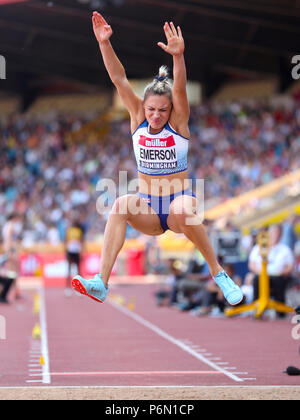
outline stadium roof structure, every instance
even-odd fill
[[[171,58],[157,46],[157,41],[164,41],[163,25],[166,20],[181,26],[186,44],[185,54],[189,79],[202,82],[205,89],[205,96],[210,97],[223,83],[234,80],[262,79],[274,75],[279,77],[281,90],[285,89],[293,81],[291,75],[291,58],[300,52],[299,40],[300,34],[300,2],[295,0],[82,0],[0,0],[0,55],[4,55],[7,65],[6,80],[0,80],[0,91],[5,90],[22,94],[25,108],[39,93],[67,89],[87,89],[92,91],[111,88],[111,84],[105,70],[92,29],[91,18],[93,9],[103,14],[114,30],[112,43],[127,72],[128,77],[135,79],[153,77],[162,63],[172,66]]]

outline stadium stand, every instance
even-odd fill
[[[63,243],[69,220],[74,215],[79,218],[85,229],[86,246],[89,252],[99,252],[107,214],[98,214],[95,204],[100,195],[96,185],[103,177],[112,179],[118,187],[120,171],[127,171],[128,181],[136,177],[136,169],[131,144],[129,122],[124,112],[102,112],[105,102],[96,97],[76,98],[81,104],[75,106],[70,96],[42,97],[24,114],[13,113],[13,101],[8,113],[1,116],[1,129],[0,224],[1,228],[10,212],[17,211],[23,215],[22,244],[27,253],[36,251],[36,244],[44,244],[45,253],[62,252],[62,245],[50,242],[55,240]],[[299,214],[299,185],[300,115],[297,100],[290,98],[288,102],[264,99],[243,101],[213,102],[192,108],[190,125],[191,133],[189,174],[191,179],[205,179],[205,203],[207,226],[209,233],[240,229],[246,238],[251,234],[251,230],[277,222],[282,223],[291,216]],[[170,231],[156,241],[165,261],[173,257],[189,258],[194,249],[189,242]],[[142,247],[148,241],[129,227],[126,239],[136,241],[134,247]],[[245,248],[242,252],[245,259],[250,250]],[[295,233],[299,232],[299,223],[295,223]],[[108,202],[112,205],[114,197],[107,197]],[[124,250],[123,259],[129,256]],[[40,252],[43,245],[37,245]],[[245,238],[241,244],[247,243]]]

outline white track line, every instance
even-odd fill
[[[135,313],[122,306],[118,305],[110,300],[108,300],[109,304],[124,314],[133,319],[145,327],[151,330],[163,338],[172,343],[191,355],[205,364],[218,371],[223,373],[223,374],[236,382],[243,382],[244,380],[235,375],[219,366],[215,363],[211,361],[203,355],[198,353],[183,343],[162,330],[158,327],[143,318]]]
[[[49,353],[48,346],[47,323],[46,313],[46,309],[45,290],[43,286],[40,286],[39,290],[40,298],[40,316],[41,338],[41,349],[44,362],[42,366],[43,374],[43,384],[51,384],[50,370]]]
[[[51,372],[51,376],[150,376],[156,375],[160,376],[177,375],[219,375],[224,373],[213,370],[210,371],[128,371],[124,371],[116,372],[118,371],[88,372]],[[40,376],[40,373],[34,373],[29,376]]]
[[[221,386],[213,385],[202,386],[184,385],[166,385],[140,386],[136,385],[132,386],[117,385],[113,386],[93,386],[71,385],[69,386],[43,386],[39,387],[23,386],[0,387],[0,391],[3,390],[20,390],[18,389],[35,390],[40,389],[42,390],[47,389],[51,390],[60,389],[117,389],[160,389],[170,388],[179,389],[185,388],[204,389],[206,390],[211,389],[260,389],[264,390],[275,389],[291,389],[300,390],[300,386],[294,385],[271,385],[273,386],[265,385],[219,385]]]

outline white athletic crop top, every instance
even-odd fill
[[[163,175],[172,174],[186,170],[187,170],[187,156],[189,139],[186,138],[180,135],[173,130],[168,122],[159,133],[153,134],[149,133],[149,125],[146,119],[136,130],[132,136],[135,156],[139,172],[149,175]]]

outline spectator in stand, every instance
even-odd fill
[[[59,232],[56,226],[56,224],[52,223],[51,223],[49,227],[49,229],[47,235],[47,241],[52,245],[57,245],[61,243]]]
[[[282,233],[281,237],[280,242],[288,246],[294,252],[294,248],[297,241],[297,236],[295,232],[295,226],[298,221],[299,221],[300,217],[296,215],[293,215],[290,217],[285,221],[284,222],[282,226]]]
[[[271,225],[269,229],[269,239],[270,247],[267,262],[267,270],[270,280],[270,292],[272,297],[279,302],[285,303],[285,295],[287,287],[291,279],[291,275],[293,271],[294,263],[294,256],[292,250],[286,245],[280,242],[282,231],[282,225]],[[252,250],[249,257],[249,268],[255,275],[253,282],[254,301],[258,298],[259,284],[259,277],[262,267],[262,258],[260,254],[260,249],[259,244],[256,244]]]

